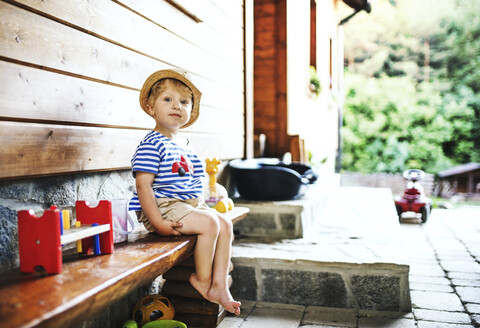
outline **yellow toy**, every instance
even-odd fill
[[[210,207],[215,208],[218,212],[223,213],[233,209],[234,207],[233,201],[229,198],[228,199],[228,194],[225,188],[216,182],[216,175],[218,172],[218,166],[222,162],[216,158],[211,159],[207,157],[206,161],[206,172],[209,176],[209,183],[204,192],[204,197],[206,202]]]
[[[136,305],[133,311],[133,319],[141,326],[149,322],[157,320],[169,320],[173,319],[175,312],[174,306],[171,303],[166,297],[159,295],[149,295],[139,300]]]

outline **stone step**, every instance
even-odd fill
[[[388,263],[345,263],[273,258],[233,257],[234,264],[232,293],[235,298],[284,304],[289,304],[363,310],[403,312],[411,312],[411,305],[408,276],[409,270],[408,265]]]

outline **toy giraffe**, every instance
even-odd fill
[[[211,159],[207,158],[205,162],[206,162],[206,172],[209,176],[209,184],[210,198],[218,198],[216,184],[217,186],[216,175],[219,171],[218,166],[222,162],[216,158]]]
[[[233,201],[227,197],[227,193],[224,187],[223,187],[217,183],[216,176],[219,170],[218,166],[222,162],[216,158],[212,159],[208,158],[205,160],[206,164],[206,172],[209,176],[208,195],[207,203],[212,204],[213,206],[218,212],[223,213],[227,212],[229,210],[233,209]],[[225,198],[221,194],[220,189],[224,189]]]

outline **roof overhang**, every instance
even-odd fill
[[[459,175],[469,173],[473,171],[480,170],[480,163],[467,163],[469,164],[465,164],[454,167],[438,173],[438,177],[441,178],[447,178],[447,177]]]
[[[356,10],[361,10],[366,8],[368,4],[369,7],[369,1],[367,0],[343,0],[344,3],[350,7]]]
[[[339,22],[339,25],[342,25],[346,23],[354,16],[361,11],[364,10],[368,13],[372,12],[371,11],[371,5],[369,0],[343,0],[344,3],[350,7],[354,9],[354,12],[350,15],[346,17]]]

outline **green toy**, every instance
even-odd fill
[[[133,320],[129,320],[127,321],[123,324],[122,328],[138,328],[138,327],[137,323]]]
[[[187,326],[183,323],[178,321],[172,320],[157,320],[149,322],[142,326],[142,328],[187,328]],[[133,320],[128,320],[123,324],[122,328],[138,328],[138,327],[137,323]]]
[[[172,320],[156,320],[147,323],[141,328],[187,328],[187,326],[183,323],[178,321]]]

